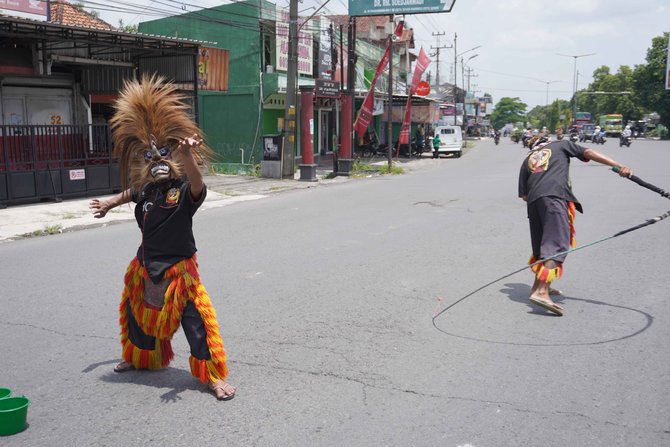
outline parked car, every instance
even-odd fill
[[[457,158],[461,156],[462,152],[463,141],[461,128],[457,126],[437,126],[434,133],[440,136],[440,144],[438,152],[440,154],[450,154]],[[432,147],[432,137],[431,139],[429,147]]]
[[[595,128],[595,124],[582,124],[582,125],[579,131],[579,140],[580,142],[589,141],[593,141],[592,139]]]

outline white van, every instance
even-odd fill
[[[452,154],[456,158],[460,157],[462,153],[463,141],[461,128],[457,126],[439,126],[435,128],[435,134],[439,135],[440,141],[439,154]]]

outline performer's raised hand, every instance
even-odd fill
[[[186,148],[192,149],[192,148],[201,146],[203,142],[202,138],[197,134],[193,134],[191,137],[187,137],[181,140],[179,144],[177,149]]]

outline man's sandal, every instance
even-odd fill
[[[114,368],[114,372],[119,373],[127,372],[128,371],[135,370],[135,368],[133,364],[129,362],[123,361],[121,363],[117,364]]]
[[[547,310],[559,316],[563,316],[563,307],[558,304],[551,301],[540,299],[541,298],[530,297],[530,302]]]
[[[225,401],[233,399],[235,395],[236,389],[235,387],[223,381],[219,381],[213,382],[209,381],[208,387],[215,395],[218,400]]]

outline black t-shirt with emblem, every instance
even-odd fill
[[[589,161],[583,156],[586,148],[566,139],[549,143],[529,152],[521,166],[519,178],[519,196],[526,196],[529,205],[539,198],[549,196],[558,197],[570,202],[574,202],[577,209],[582,212],[581,204],[577,200],[572,191],[569,172],[570,164],[570,158],[576,158],[585,162]]]
[[[197,251],[192,230],[192,217],[204,201],[207,192],[204,186],[201,196],[197,202],[193,201],[189,189],[190,184],[183,178],[179,178],[165,183],[153,184],[148,184],[139,195],[133,194],[133,201],[137,202],[135,209],[135,216],[142,233],[142,243],[138,249],[137,254],[138,259],[142,262],[153,282],[157,283],[161,280],[164,272],[175,263],[193,256]]]

